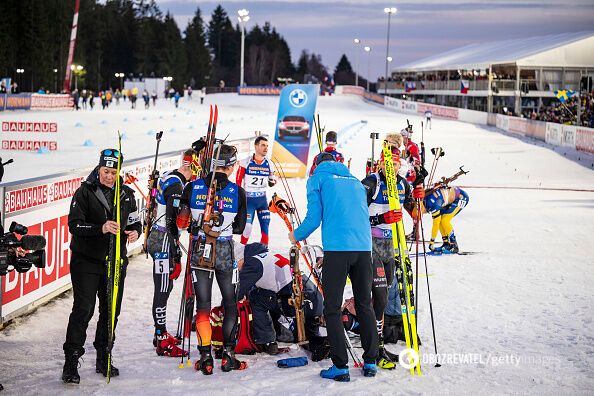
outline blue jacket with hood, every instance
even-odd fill
[[[305,239],[322,224],[322,243],[325,251],[371,251],[372,244],[366,193],[365,189],[359,180],[352,175],[344,164],[337,162],[323,162],[316,167],[312,176],[307,181],[307,214],[301,225],[294,232],[295,238],[300,241]]]

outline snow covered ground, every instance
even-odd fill
[[[437,393],[454,394],[592,394],[594,390],[594,291],[594,272],[589,246],[594,235],[594,192],[467,188],[471,202],[453,222],[461,249],[477,255],[430,257],[428,263],[438,348],[442,367],[436,369],[430,361],[434,358],[425,275],[419,278],[419,333],[423,343],[423,377],[412,377],[401,367],[394,371],[380,371],[375,379],[368,379],[352,368],[349,385],[320,379],[317,373],[331,363],[325,361],[294,369],[277,369],[276,358],[262,355],[245,357],[250,367],[245,371],[204,377],[190,368],[177,369],[178,360],[156,356],[152,347],[152,287],[151,266],[144,256],[136,256],[130,263],[114,358],[122,374],[108,385],[94,370],[94,353],[92,345],[95,323],[91,321],[79,386],[64,386],[60,380],[63,357],[61,348],[72,300],[70,293],[54,301],[27,317],[21,318],[0,333],[0,380],[7,389],[6,394],[196,394],[336,394],[345,392],[368,395]],[[59,152],[47,154],[11,153],[17,164],[8,167],[5,182],[95,164],[99,148],[115,145],[115,129],[123,130],[128,138],[123,143],[123,153],[131,158],[152,154],[155,138],[149,131],[165,130],[162,148],[166,151],[181,148],[196,138],[207,120],[208,109],[197,102],[182,102],[179,110],[162,100],[155,109],[130,111],[128,105],[90,112],[12,113],[0,114],[1,121],[52,120],[59,123]],[[449,176],[462,165],[471,172],[457,181],[460,186],[555,187],[594,190],[594,172],[545,147],[510,137],[480,126],[435,119],[432,130],[425,132],[425,147],[443,146],[446,152],[439,165],[437,176]],[[363,177],[365,159],[370,153],[369,132],[398,132],[409,118],[416,131],[415,140],[420,140],[420,118],[392,112],[354,97],[319,97],[318,106],[323,125],[338,131],[339,146],[347,159],[352,158],[351,169],[356,176]],[[221,132],[230,132],[233,139],[252,135],[254,130],[273,133],[278,98],[244,97],[228,94],[207,96],[206,103],[219,103]],[[285,228],[278,218],[272,217],[270,249],[280,252],[289,251]],[[305,179],[290,182],[301,212],[305,216]],[[176,327],[180,290],[177,284],[169,304],[169,328]],[[430,217],[424,219],[426,239],[430,228]],[[305,354],[294,347],[288,355],[299,356]],[[401,344],[388,346],[394,353],[403,349]],[[96,147],[81,146],[89,138]],[[319,233],[309,242],[320,242]],[[257,238],[259,230],[256,225],[252,235]],[[275,189],[284,196],[281,186]]]

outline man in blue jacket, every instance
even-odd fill
[[[361,339],[364,352],[363,357],[365,364],[363,370],[365,376],[375,376],[378,351],[378,337],[375,327],[375,316],[372,308],[371,289],[373,278],[371,255],[371,233],[365,188],[349,171],[345,165],[336,161],[331,153],[322,153],[315,158],[313,175],[307,181],[307,214],[301,225],[288,235],[291,242],[302,241],[321,225],[324,252],[323,269],[324,313],[330,346],[330,356],[334,365],[320,373],[321,377],[342,381],[349,381],[348,359],[344,329],[341,319],[342,298],[347,277],[350,276],[358,314],[361,322]]]

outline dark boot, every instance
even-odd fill
[[[205,375],[209,375],[213,374],[214,365],[214,361],[211,353],[211,349],[210,345],[208,346],[200,346],[198,347],[200,354],[200,359],[196,362],[194,367],[197,371],[201,371]]]
[[[233,347],[225,347],[222,358],[221,368],[223,372],[228,372],[234,370],[243,370],[247,368],[247,363],[243,361],[239,361],[239,360],[235,358],[235,353]]]
[[[71,352],[65,352],[65,361],[63,369],[62,380],[64,383],[68,383],[79,384],[80,378],[78,371],[79,359],[83,354],[79,351],[73,351]]]
[[[392,370],[396,368],[395,362],[388,356],[385,350],[382,334],[379,334],[379,344],[378,357],[376,361],[378,366],[383,369]]]
[[[271,343],[262,344],[258,344],[258,346],[262,352],[266,353],[270,355],[277,355],[279,354],[279,350],[278,345],[276,342],[269,342]]]
[[[108,358],[107,357],[108,353],[107,352],[107,348],[101,348],[97,350],[96,369],[96,373],[101,373],[105,377],[107,377]],[[112,358],[111,365],[110,378],[119,376],[119,369],[113,365],[113,356]]]

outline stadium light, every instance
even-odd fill
[[[388,62],[392,62],[393,58],[390,56],[389,56],[386,58]]]
[[[359,45],[361,42],[361,40],[357,38],[356,38],[353,40],[356,47],[356,57],[355,76],[355,86],[358,86],[358,77],[359,57]]]
[[[126,75],[123,73],[115,73],[115,77],[118,78],[120,78],[120,89],[123,89],[123,77]]]
[[[370,46],[365,46],[364,49],[368,54],[368,64],[367,83],[367,91],[369,91],[369,87],[370,71],[370,64],[371,50],[372,50]]]
[[[385,69],[384,90],[384,94],[387,95],[388,71],[388,66],[390,61],[388,61],[389,56],[390,36],[390,28],[391,16],[392,14],[396,14],[397,10],[397,8],[393,7],[386,7],[385,9],[384,7],[384,11],[388,16],[387,37],[386,56]]]
[[[244,86],[244,64],[245,42],[245,26],[250,18],[248,9],[239,9],[238,12],[238,20],[241,26],[241,50],[240,81],[240,86]]]

